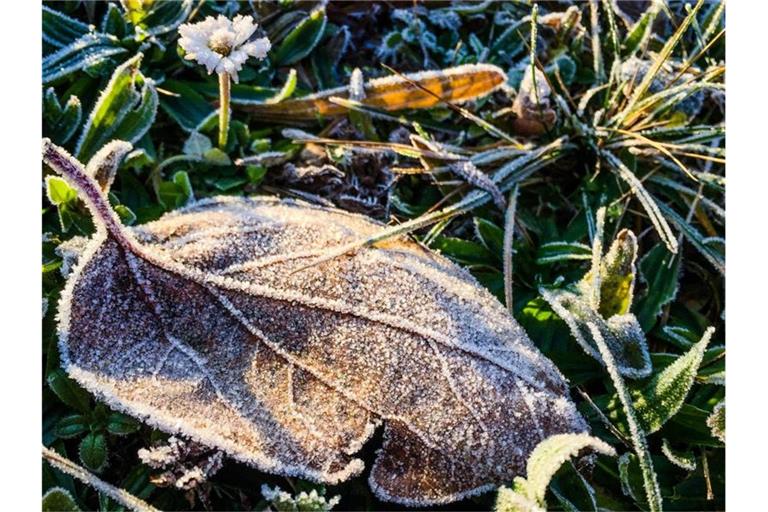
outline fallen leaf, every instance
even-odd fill
[[[42,159],[75,187],[91,211],[97,231],[82,250],[60,299],[58,327],[62,364],[74,379],[114,409],[137,417],[152,426],[220,450],[263,471],[334,484],[363,472],[363,461],[353,456],[382,424],[385,436],[368,482],[380,499],[418,506],[449,502],[483,492],[524,473],[528,456],[540,441],[554,434],[587,432],[588,427],[569,398],[565,378],[535,347],[502,305],[465,270],[403,238],[293,272],[326,251],[380,231],[383,226],[365,217],[285,199],[220,197],[205,199],[139,227],[122,226],[99,185],[75,159],[45,139]]]
[[[403,77],[395,76],[374,79],[366,82],[363,88],[365,96],[360,101],[363,105],[388,111],[431,108],[437,106],[441,100],[453,103],[459,103],[485,96],[502,86],[506,81],[506,74],[498,67],[487,64],[469,64],[447,69],[407,74]],[[349,99],[349,87],[345,86],[323,91],[307,96],[272,104],[247,104],[240,108],[257,113],[261,118],[285,120],[313,120],[320,116],[337,116],[346,114],[349,110],[341,105],[330,100],[335,97]],[[409,80],[428,90],[439,98],[409,82]]]

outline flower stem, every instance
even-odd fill
[[[218,142],[220,149],[224,150],[227,143],[229,127],[230,113],[230,77],[228,73],[224,72],[219,74],[219,89],[220,97],[219,120],[219,135]]]
[[[598,328],[592,322],[587,325],[599,350],[624,410],[631,435],[632,442],[641,470],[649,508],[651,512],[661,512],[663,508],[663,502],[659,486],[644,432],[636,415],[631,395],[620,374],[612,353],[603,338]]]

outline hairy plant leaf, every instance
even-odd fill
[[[106,428],[108,432],[115,435],[127,435],[135,432],[139,430],[140,426],[138,422],[132,418],[123,414],[117,413],[113,413],[108,416]]]
[[[89,469],[95,472],[100,472],[106,467],[108,454],[105,436],[101,433],[91,432],[83,438],[78,448],[78,452],[81,462]]]
[[[549,242],[541,245],[537,251],[536,262],[539,266],[563,261],[574,260],[592,260],[592,249],[583,243],[573,242],[557,241],[559,242]]]
[[[726,418],[725,401],[721,401],[715,406],[711,415],[707,419],[706,423],[710,428],[713,436],[720,440],[721,442],[725,443],[725,424]]]
[[[502,487],[497,496],[496,508],[497,512],[526,512],[530,510],[546,510],[545,494],[550,481],[562,464],[586,449],[606,455],[615,456],[616,452],[611,446],[599,439],[585,434],[561,434],[549,437],[537,445],[527,461],[526,478],[516,477],[513,489]]]
[[[106,34],[88,33],[72,43],[46,56],[42,62],[42,83],[47,84],[69,75],[77,71],[87,69],[94,69],[112,60],[113,56],[127,52],[125,48],[119,46],[115,38]]]
[[[587,354],[602,362],[591,325],[598,330],[616,362],[620,374],[630,378],[645,378],[653,370],[645,336],[635,316],[628,312],[632,301],[635,280],[636,238],[632,232],[626,229],[619,232],[606,255],[602,255],[602,242],[605,208],[601,208],[597,214],[596,232],[591,252],[592,266],[582,279],[567,288],[559,289],[539,288],[540,294],[566,323],[574,337]]]
[[[90,398],[87,392],[84,390],[61,369],[58,369],[47,376],[47,383],[59,399],[67,405],[81,412],[85,413],[89,411],[90,407]]]
[[[138,141],[150,127],[155,118],[158,102],[158,95],[153,81],[145,76],[138,70],[143,55],[139,53],[116,68],[109,82],[99,97],[85,124],[75,152],[80,159],[87,160],[108,142],[115,139],[122,139],[132,143]]]
[[[437,106],[441,101],[410,82],[414,82],[446,101],[458,103],[486,96],[500,87],[506,82],[506,74],[498,67],[486,64],[469,64],[437,71],[426,71],[410,74],[373,79],[364,83],[365,97],[359,101],[362,105],[388,111],[431,108]],[[254,112],[267,119],[287,120],[313,120],[320,116],[336,116],[348,114],[349,109],[330,100],[335,97],[349,99],[349,88],[345,86],[274,104],[248,104],[245,109]]]
[[[271,58],[277,66],[284,66],[296,63],[311,53],[320,40],[326,27],[327,19],[325,9],[322,7],[314,10],[293,29],[280,43],[272,53]]]
[[[555,366],[542,356],[507,311],[464,270],[402,237],[307,267],[305,262],[341,245],[380,232],[383,226],[361,216],[276,198],[208,198],[135,229],[122,226],[95,181],[63,150],[44,140],[43,160],[77,187],[93,215],[98,231],[86,246],[60,297],[58,326],[61,360],[68,373],[115,409],[168,432],[182,434],[265,471],[335,484],[363,471],[363,461],[354,457],[379,424],[384,426],[383,445],[371,470],[370,485],[380,499],[414,505],[450,502],[488,490],[521,474],[530,453],[540,441],[554,434],[587,432],[587,425],[569,399],[566,382]]]
[[[697,466],[695,457],[690,453],[682,453],[672,449],[668,440],[665,437],[662,441],[662,452],[672,464],[689,471],[694,471]]]
[[[677,412],[683,404],[696,376],[707,346],[715,329],[710,328],[696,345],[657,375],[651,381],[640,394],[634,397],[634,407],[645,431],[650,434],[659,430],[663,424]]]
[[[89,427],[87,419],[82,414],[73,414],[65,417],[58,421],[54,430],[57,437],[67,439],[76,437],[88,431]]]
[[[66,489],[59,487],[53,487],[46,492],[42,498],[42,512],[79,512],[80,510],[71,494]]]
[[[56,10],[50,8],[42,4],[42,40],[56,49],[64,47],[74,42],[91,31],[89,26]]]

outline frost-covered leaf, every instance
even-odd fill
[[[279,66],[284,66],[296,63],[311,53],[320,40],[326,27],[327,18],[324,6],[316,9],[315,9],[294,28],[279,44],[271,53],[270,58]]]
[[[673,450],[670,445],[669,441],[666,438],[662,440],[662,452],[667,458],[671,462],[675,465],[683,469],[690,471],[694,471],[697,466],[695,457],[690,453],[683,453]]]
[[[460,103],[488,95],[506,83],[506,74],[498,67],[486,64],[469,64],[436,71],[426,71],[410,74],[373,79],[365,82],[364,87],[365,97],[360,103],[365,106],[388,111],[433,108],[441,102],[433,94],[444,100],[454,103]],[[349,110],[338,103],[331,101],[331,98],[349,99],[349,86],[343,86],[299,98],[295,98],[275,104],[248,104],[244,108],[258,114],[264,118],[280,120],[314,120],[319,116],[336,116],[348,114]],[[410,83],[414,82],[432,94]]]
[[[584,295],[564,289],[549,290],[541,287],[540,293],[558,315],[565,321],[574,337],[587,354],[600,361],[602,361],[588,324],[592,323],[598,328],[606,343],[614,355],[622,375],[632,378],[642,378],[648,376],[652,369],[646,339],[637,319],[632,314],[616,315],[606,320],[590,305]]]
[[[363,471],[363,460],[354,457],[380,424],[384,426],[383,445],[370,472],[371,487],[380,499],[415,505],[445,503],[482,492],[522,474],[529,455],[542,439],[557,434],[586,432],[587,425],[568,397],[568,386],[555,366],[541,355],[506,309],[465,271],[403,237],[382,247],[369,247],[305,268],[307,260],[337,246],[381,232],[380,224],[350,213],[275,198],[209,198],[134,229],[122,226],[95,181],[66,152],[44,140],[43,160],[78,188],[98,227],[69,277],[59,304],[59,348],[63,365],[72,376],[116,410],[136,416],[157,429],[182,434],[262,470],[335,484]]]
[[[644,378],[653,370],[645,336],[635,316],[628,312],[632,301],[635,280],[636,238],[632,232],[626,229],[619,232],[606,255],[602,256],[602,237],[605,209],[601,208],[598,212],[597,230],[591,253],[592,264],[590,269],[581,280],[567,288],[557,289],[540,288],[540,294],[566,323],[574,337],[587,354],[602,362],[590,324],[596,328],[613,355],[621,375],[631,378]]]
[[[313,488],[309,493],[302,491],[294,497],[277,486],[271,488],[264,483],[261,488],[261,494],[271,505],[278,512],[326,512],[332,510],[340,501],[340,496],[335,496],[329,499],[321,495]]]
[[[82,117],[82,107],[78,96],[71,95],[62,107],[53,87],[46,90],[44,98],[43,117],[43,133],[54,141],[59,144],[65,144],[73,136],[80,124]]]
[[[127,35],[128,25],[120,9],[116,4],[108,3],[107,8],[100,25],[101,32],[113,35],[119,38],[123,38]]]
[[[66,489],[59,487],[53,487],[46,492],[42,498],[42,506],[41,510],[44,512],[78,512],[82,509],[79,508],[71,494]]]
[[[644,295],[637,300],[633,309],[644,331],[648,332],[653,326],[663,307],[674,299],[678,288],[678,280],[681,256],[670,253],[663,244],[657,244],[640,260],[639,267],[641,276],[647,285]]]
[[[726,416],[725,401],[723,400],[714,407],[712,414],[708,417],[706,422],[710,429],[713,436],[720,440],[721,442],[725,443],[725,427]]]
[[[42,61],[42,84],[48,84],[77,71],[84,70],[95,70],[112,61],[114,56],[127,52],[125,48],[121,47],[115,38],[106,34],[88,33],[71,43],[46,56]]]
[[[47,376],[47,382],[49,386],[59,399],[67,405],[83,413],[87,413],[90,408],[90,398],[87,392],[84,390],[61,369],[58,369]]]
[[[674,415],[682,406],[696,376],[707,346],[715,329],[709,328],[699,342],[683,355],[657,375],[651,381],[634,400],[634,407],[644,430],[649,434],[658,431],[665,422]]]
[[[191,133],[187,140],[185,142],[183,148],[183,152],[185,155],[202,157],[206,152],[213,148],[213,145],[210,138],[196,131]]]
[[[106,467],[108,455],[106,440],[105,436],[101,433],[91,432],[83,438],[78,447],[78,453],[81,461],[86,467],[95,472],[100,472]]]
[[[81,22],[43,4],[42,9],[42,37],[44,42],[57,49],[64,47],[74,42],[83,36],[91,32],[91,28],[86,24]]]
[[[115,178],[117,171],[126,157],[133,150],[133,145],[127,142],[120,140],[115,140],[103,146],[89,161],[86,167],[86,173],[95,179],[104,193],[108,192]]]
[[[700,232],[669,206],[663,202],[659,202],[658,207],[676,226],[680,231],[712,266],[723,275],[725,274],[725,256],[723,252],[719,250],[715,244],[707,244],[706,239]]]
[[[79,158],[87,160],[108,142],[114,139],[119,139],[132,143],[137,142],[149,128],[154,120],[157,111],[158,97],[154,82],[138,71],[143,54],[139,53],[116,68],[109,82],[99,97],[87,120],[77,145],[76,152]]]
[[[108,432],[114,435],[127,435],[139,431],[140,425],[137,421],[130,417],[120,413],[111,413],[107,419],[106,427]]]
[[[497,497],[496,508],[497,512],[526,512],[531,509],[538,510],[546,510],[545,494],[550,481],[562,464],[586,449],[609,456],[615,456],[616,452],[611,446],[599,439],[585,434],[562,434],[549,437],[537,445],[529,457],[526,469],[526,478],[516,478],[513,489],[504,487],[500,489]],[[520,507],[523,503],[527,507]]]
[[[537,264],[542,265],[571,260],[588,260],[592,259],[592,249],[587,245],[576,242],[549,242],[541,245],[538,249],[536,259]]]
[[[86,416],[79,414],[66,416],[58,421],[54,430],[57,437],[65,439],[73,438],[85,433],[89,430],[89,426]]]
[[[148,36],[155,36],[167,33],[175,29],[184,22],[191,13],[193,0],[162,1],[120,0],[127,17],[136,28],[136,40],[142,40]]]
[[[633,299],[635,276],[636,271],[635,264],[637,249],[637,241],[634,233],[625,229],[619,233],[601,263],[600,295],[599,312],[602,317],[609,319],[615,315],[627,315]]]

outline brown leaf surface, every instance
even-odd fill
[[[404,239],[331,260],[291,274],[328,249],[374,233],[383,227],[365,217],[288,200],[220,197],[205,200],[134,229],[121,227],[96,183],[73,158],[48,142],[43,145],[44,160],[77,187],[94,215],[99,231],[89,242],[69,278],[59,306],[60,349],[64,366],[75,379],[109,404],[167,432],[179,433],[265,471],[335,484],[363,471],[363,462],[353,456],[382,423],[385,441],[369,476],[370,485],[381,499],[412,505],[444,503],[482,492],[524,473],[527,457],[540,440],[554,434],[588,430],[569,397],[566,382],[554,365],[540,353],[503,307],[464,270]]]
[[[498,67],[487,64],[470,64],[437,71],[427,71],[404,75],[408,78],[392,76],[370,80],[364,84],[365,97],[359,100],[363,105],[387,111],[431,108],[439,104],[441,100],[453,103],[460,103],[490,94],[506,82],[506,74]],[[319,116],[331,117],[346,114],[348,109],[329,100],[334,97],[349,99],[349,88],[345,86],[320,92],[311,95],[274,104],[257,104],[245,105],[240,108],[257,113],[264,119],[273,119],[314,120]],[[439,97],[439,99],[407,81],[413,81]]]

